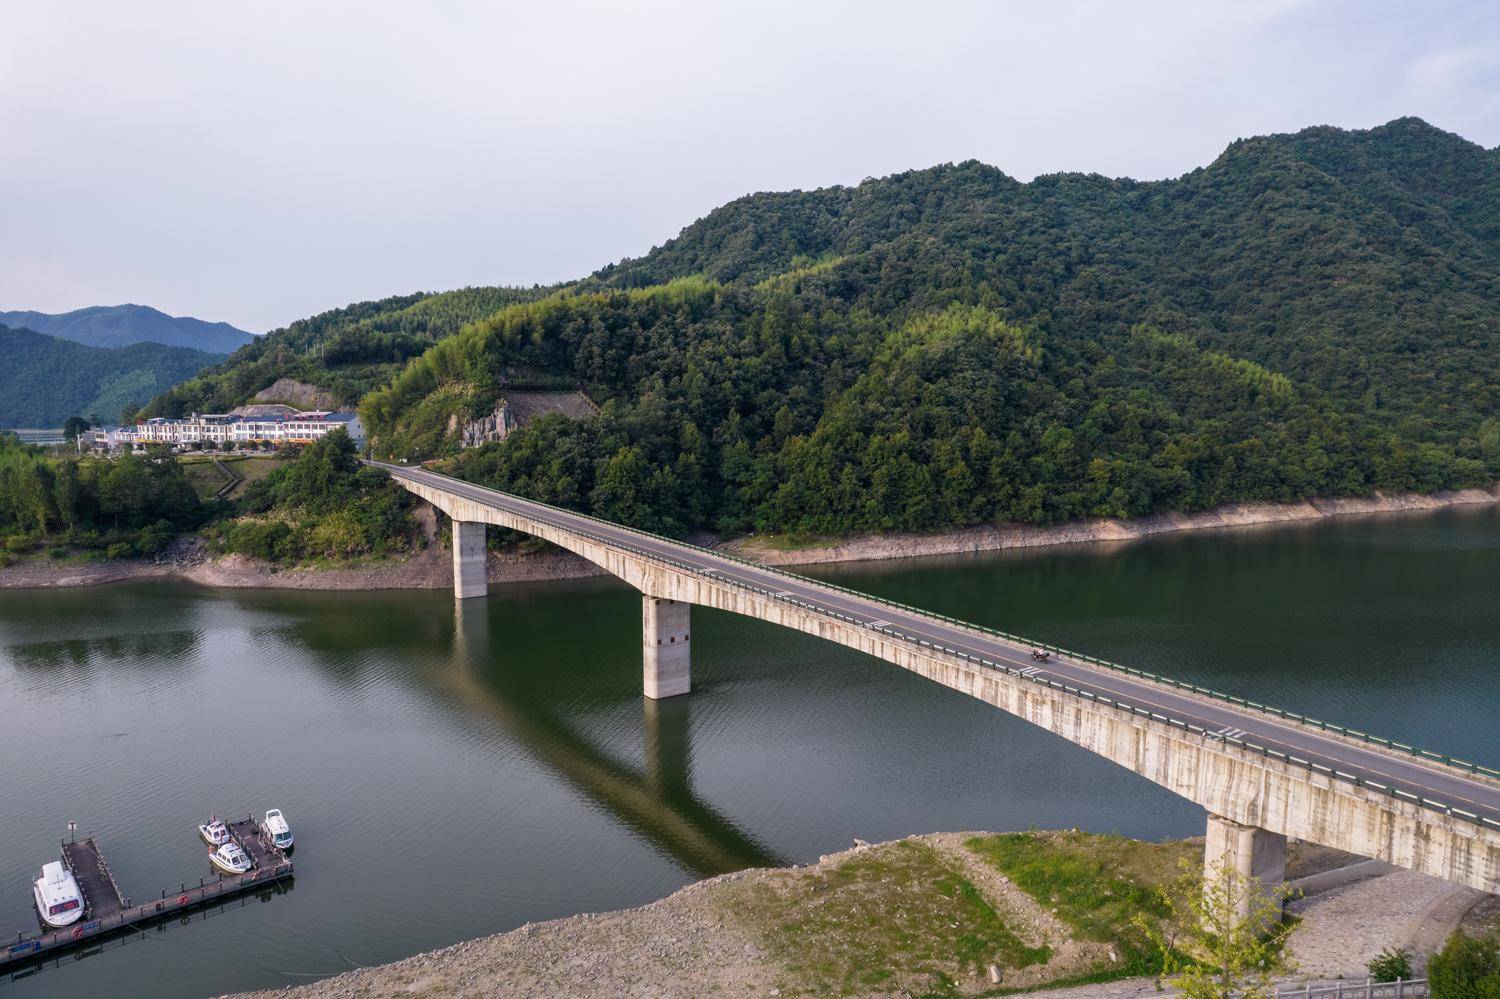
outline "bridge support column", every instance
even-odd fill
[[[660,699],[688,693],[690,689],[690,659],[689,642],[690,604],[643,595],[643,655],[644,693],[647,698]]]
[[[1234,907],[1241,918],[1249,916],[1251,901],[1250,892],[1262,891],[1270,898],[1285,880],[1286,856],[1286,836],[1259,828],[1243,825],[1210,813],[1208,817],[1205,847],[1205,884],[1229,871],[1232,884],[1238,889]]]
[[[487,592],[487,571],[486,526],[483,522],[472,522],[453,519],[452,526],[454,593],[456,599],[485,596]]]

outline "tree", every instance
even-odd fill
[[[1141,917],[1136,921],[1160,952],[1163,970],[1174,986],[1191,999],[1270,999],[1274,994],[1275,976],[1295,970],[1283,947],[1292,926],[1282,920],[1282,905],[1292,890],[1286,885],[1266,886],[1227,865],[1214,862],[1204,877],[1188,866],[1172,884],[1160,890],[1160,899],[1169,915],[1161,925]]]
[[[91,426],[89,420],[83,417],[74,415],[67,418],[63,426],[63,432],[64,440],[68,442],[75,442],[80,435],[88,431]]]
[[[1432,957],[1428,965],[1427,972],[1432,999],[1495,999],[1500,996],[1500,946],[1494,940],[1470,937],[1460,932],[1450,936],[1443,949]]]

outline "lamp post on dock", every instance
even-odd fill
[[[77,825],[76,821],[69,820],[67,824],[70,842],[76,842],[76,831]]]

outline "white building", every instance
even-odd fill
[[[126,445],[163,445],[186,449],[221,445],[226,441],[239,446],[258,445],[310,444],[337,429],[344,429],[358,447],[366,442],[363,428],[356,414],[321,411],[303,412],[289,411],[283,415],[244,416],[236,414],[193,414],[186,418],[155,417],[139,422],[133,427],[93,431],[93,446],[110,450]]]

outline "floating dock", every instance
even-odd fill
[[[120,890],[93,833],[81,841],[62,842],[62,858],[76,880],[87,904],[85,918],[70,927],[18,934],[0,947],[0,969],[26,962],[97,940],[101,937],[163,919],[175,917],[211,903],[288,878],[293,872],[292,862],[262,834],[252,817],[228,824],[236,841],[250,856],[254,865],[246,874],[199,879],[197,884],[181,883],[178,889],[162,889],[158,899],[135,905]]]

